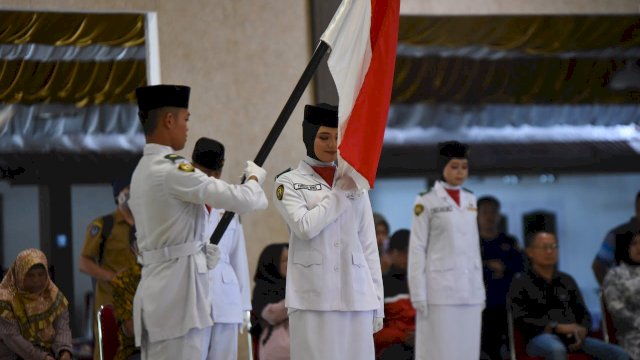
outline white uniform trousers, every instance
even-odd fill
[[[203,339],[203,351],[206,351],[206,360],[237,360],[238,340],[238,334],[239,324],[233,323],[215,323],[212,328],[208,328]]]
[[[417,313],[416,320],[415,360],[477,360],[480,356],[481,322],[481,316],[483,308],[482,304],[475,305],[428,305],[427,318]]]
[[[326,360],[330,359],[371,360],[375,358],[375,352],[373,338],[373,323],[374,311],[321,311],[297,310],[289,315],[291,349],[291,360]]]
[[[149,342],[146,331],[143,330],[141,346],[141,360],[156,360],[197,359],[206,360],[206,352],[203,348],[203,338],[206,332],[210,327],[201,329],[195,328],[190,329],[184,336],[155,342]]]

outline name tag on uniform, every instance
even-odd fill
[[[307,184],[294,183],[293,186],[294,186],[294,190],[298,190],[302,189],[306,190],[317,191],[321,190],[322,188],[321,184],[305,185]]]
[[[438,207],[430,209],[430,213],[433,215],[443,212],[449,212],[453,211],[453,210],[452,206],[446,206],[442,207]]]
[[[470,204],[467,206],[467,210],[469,211],[476,212],[477,210],[476,206],[474,204]]]

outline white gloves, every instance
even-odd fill
[[[373,333],[375,333],[379,331],[383,328],[383,318],[381,317],[374,317],[373,320]]]
[[[220,251],[218,246],[214,244],[208,242],[205,246],[206,260],[207,264],[207,268],[210,270],[214,268],[218,263],[220,259]]]
[[[343,192],[347,198],[351,200],[355,200],[360,198],[363,192],[362,190],[359,190],[354,180],[349,176],[342,176],[336,180],[334,188],[335,188]]]
[[[242,323],[239,330],[240,334],[243,334],[245,329],[248,333],[251,329],[251,323],[250,318],[251,314],[250,311],[246,310],[247,311],[243,311],[243,318]]]
[[[416,301],[411,303],[418,314],[424,317],[427,317],[428,311],[427,301]]]
[[[257,179],[259,184],[262,185],[267,173],[265,170],[257,165],[252,161],[247,161],[247,166],[244,171],[244,175],[247,179],[251,177],[251,176],[255,176]]]

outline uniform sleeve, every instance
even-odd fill
[[[5,318],[0,318],[0,336],[5,345],[14,353],[19,357],[26,360],[42,360],[48,354],[32,344],[21,335],[18,323],[16,320],[9,320]]]
[[[224,181],[209,177],[197,169],[190,171],[181,170],[177,164],[172,169],[168,171],[165,177],[165,186],[168,193],[183,201],[199,204],[206,204],[216,208],[232,211],[240,214],[252,211],[265,209],[269,205],[264,192],[256,181],[249,181],[241,185],[235,185],[229,184]]]
[[[288,225],[290,230],[299,238],[305,240],[310,240],[316,236],[330,224],[336,220],[346,209],[350,207],[350,200],[338,191],[330,191],[317,205],[310,209],[300,191],[294,190],[292,182],[282,176],[276,179],[274,195],[274,200],[276,207]]]
[[[69,322],[69,314],[68,310],[62,313],[54,322],[54,326],[56,333],[52,348],[56,357],[59,356],[60,352],[65,350],[72,354],[73,353],[71,332]]]
[[[230,256],[231,265],[236,273],[240,288],[242,305],[242,309],[247,311],[252,309],[251,302],[250,283],[247,257],[246,252],[245,238],[242,226],[238,221],[236,217],[237,229],[235,233],[236,241],[234,241],[235,245]]]
[[[379,306],[376,310],[375,317],[384,317],[384,292],[382,279],[380,259],[378,250],[372,211],[369,197],[366,191],[359,200],[361,202],[362,210],[360,216],[360,225],[358,231],[358,236],[369,268],[373,283],[375,287]]]
[[[408,264],[408,279],[411,301],[427,301],[426,265],[426,256],[429,237],[429,213],[426,208],[425,203],[422,197],[417,197],[414,207],[414,212],[411,229],[409,245]]]
[[[99,250],[100,244],[102,240],[102,233],[103,223],[102,218],[97,218],[92,221],[87,228],[85,235],[85,239],[81,254],[82,255],[90,258],[97,259],[99,254]]]
[[[626,303],[630,300],[633,301],[638,301],[634,296],[626,297],[625,293],[629,294],[637,293],[637,289],[628,289],[625,285],[621,275],[620,268],[618,267],[608,272],[603,282],[604,298],[608,309],[617,326],[621,328],[633,328],[636,322],[638,322],[638,316],[628,309],[633,307],[634,305]]]

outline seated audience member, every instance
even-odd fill
[[[383,329],[374,334],[374,338],[377,356],[381,359],[398,360],[413,359],[415,338],[415,319],[416,313],[411,304],[409,293],[407,275],[407,269],[409,238],[410,232],[406,229],[402,229],[395,232],[389,242],[388,252],[391,262],[390,270],[383,276],[385,303],[385,316]]]
[[[609,231],[606,235],[592,263],[592,270],[599,284],[602,285],[603,280],[609,269],[615,265],[616,245],[616,240],[617,236],[630,232],[636,232],[640,231],[640,191],[636,194],[635,201],[635,212],[628,222],[619,225]]]
[[[381,265],[381,270],[382,274],[386,273],[391,265],[391,261],[387,252],[389,239],[390,229],[389,225],[385,218],[381,214],[377,213],[373,213],[374,223],[377,243],[378,249]]]
[[[630,232],[618,237],[616,252],[619,265],[608,272],[604,280],[603,286],[606,303],[616,329],[616,335],[621,346],[635,359],[640,359],[640,232]]]
[[[129,268],[117,274],[111,282],[113,301],[114,314],[119,324],[118,334],[119,344],[114,360],[136,360],[141,358],[140,352],[140,348],[135,346],[135,340],[133,324],[133,302],[136,290],[141,278],[141,267],[137,262]],[[135,257],[137,253],[135,249],[135,236],[130,239],[130,246]]]
[[[527,243],[526,252],[530,260],[531,267],[526,273],[514,279],[510,291],[510,297],[515,328],[520,331],[527,344],[526,351],[529,356],[541,356],[547,359],[559,360],[567,358],[567,353],[580,351],[603,360],[610,359],[630,359],[625,351],[619,347],[588,336],[588,330],[591,324],[591,318],[575,281],[570,275],[557,271],[556,266],[558,259],[558,245],[554,234],[540,231],[533,234]]]
[[[69,323],[68,301],[54,283],[49,279],[47,260],[43,252],[37,249],[28,249],[19,253],[0,285],[0,359],[5,360],[21,359],[28,360],[47,360],[62,359],[67,360],[72,358],[72,338]]]
[[[288,243],[282,243],[268,245],[260,255],[254,279],[255,284],[252,301],[252,307],[259,320],[257,328],[260,332],[259,339],[259,360],[290,360],[290,346],[288,316],[285,304],[285,292],[288,252]]]
[[[519,249],[515,238],[499,231],[500,211],[500,202],[490,195],[477,200],[477,217],[483,266],[483,274],[486,293],[486,307],[483,312],[482,325],[482,351],[492,360],[502,360],[501,349],[508,335],[508,331],[506,304],[507,294],[514,275],[524,270],[524,263],[523,256]]]

